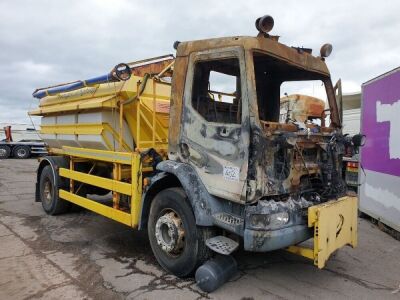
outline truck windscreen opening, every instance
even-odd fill
[[[290,119],[290,112],[291,108],[284,105],[285,98],[291,97],[290,95],[302,94],[315,95],[315,89],[318,89],[317,95],[325,101],[326,95],[323,80],[325,79],[320,74],[304,70],[288,63],[267,55],[256,52],[253,54],[256,90],[259,115],[260,120],[268,122],[272,122],[287,123]],[[323,117],[323,107],[318,109],[318,115],[306,116],[300,120],[291,120],[304,122],[310,120]],[[314,97],[309,97],[315,99]]]

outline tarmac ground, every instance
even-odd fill
[[[180,279],[165,272],[157,263],[151,251],[146,232],[134,231],[126,226],[84,210],[53,217],[45,214],[40,203],[34,202],[35,174],[38,163],[36,159],[20,160],[0,160],[0,299],[174,299],[346,299],[400,299],[400,242],[383,232],[366,220],[359,219],[359,246],[354,249],[346,247],[336,252],[323,270],[319,270],[308,260],[283,251],[260,254],[240,251],[234,255],[240,267],[238,274],[215,292],[208,294],[198,289],[193,279]]]

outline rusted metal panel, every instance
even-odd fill
[[[140,66],[136,66],[132,67],[132,74],[133,74],[137,76],[143,77],[146,75],[144,74],[156,75],[160,73],[162,71],[169,65],[173,62],[174,62],[174,59],[167,59],[157,62],[153,62],[153,63]],[[168,71],[164,76],[172,76],[172,72]]]
[[[338,107],[336,100],[335,92],[332,84],[331,80],[325,80],[324,83],[326,90],[329,105],[331,120],[331,127],[340,128],[342,126],[339,114]]]
[[[170,104],[169,131],[168,139],[169,145],[168,151],[169,155],[172,160],[176,159],[177,157],[179,138],[181,131],[182,119],[183,97],[186,75],[188,64],[188,57],[177,57],[174,64],[174,74],[172,84]]]
[[[274,40],[269,38],[261,37],[238,36],[236,37],[228,37],[195,41],[183,42],[179,44],[177,56],[186,56],[193,52],[221,48],[237,46],[243,47],[245,50],[258,51],[264,52],[264,53],[281,59],[306,70],[317,72],[329,77],[329,72],[325,63],[321,58],[313,56],[305,51],[300,51],[295,48],[289,47]]]

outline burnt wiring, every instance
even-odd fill
[[[327,149],[323,155],[321,168],[322,176],[323,189],[321,193],[321,198],[329,198],[333,197],[337,198],[341,196],[345,191],[345,185],[337,169],[338,162],[336,159],[336,155],[338,151],[335,148],[341,141],[337,139],[337,135],[333,135],[327,145]]]
[[[156,171],[156,168],[159,163],[164,160],[163,159],[162,157],[154,148],[150,148],[146,150],[139,153],[142,161],[147,157],[151,158],[151,164],[154,171]]]
[[[307,173],[308,177],[307,175],[307,179],[308,181],[310,186],[312,186],[310,178],[311,175],[308,167],[307,166],[307,165],[302,153],[299,148],[296,142],[295,146],[296,150],[299,154],[302,161],[305,169],[306,169]]]

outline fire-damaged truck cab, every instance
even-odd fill
[[[340,174],[341,159],[343,152],[343,140],[335,93],[324,57],[332,50],[329,44],[323,46],[320,57],[314,57],[309,49],[289,47],[278,42],[278,37],[270,35],[263,29],[270,20],[265,18],[257,27],[260,31],[258,37],[232,37],[177,43],[177,56],[174,67],[171,102],[169,136],[169,159],[159,164],[158,169],[174,174],[179,178],[194,209],[197,224],[205,226],[215,225],[244,239],[244,250],[263,252],[295,245],[312,237],[315,232],[308,219],[308,208],[345,196],[346,190]],[[281,87],[285,82],[319,81],[325,88],[328,106],[327,110],[311,102],[308,108],[317,112],[316,117],[299,120],[282,117],[280,110]],[[206,243],[209,247],[220,253],[232,251],[230,242],[217,238]],[[340,227],[341,218],[332,220],[335,228]],[[291,250],[300,253],[299,249]]]

